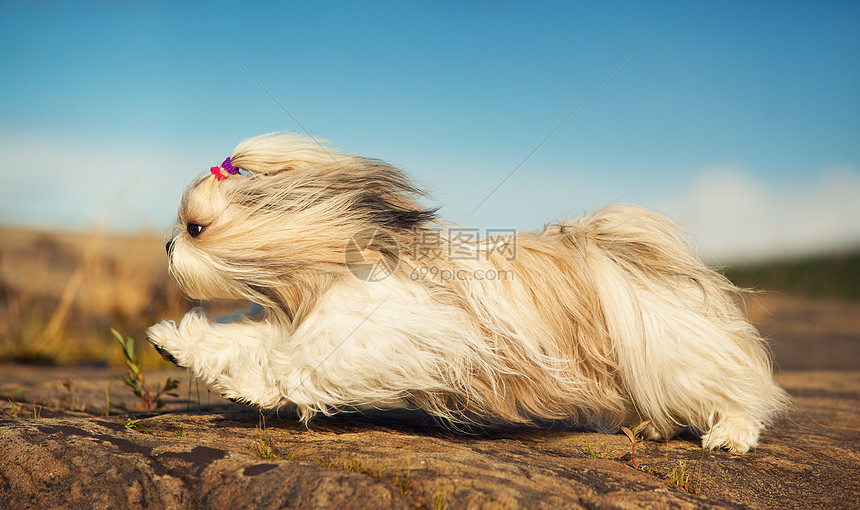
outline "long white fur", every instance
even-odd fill
[[[270,133],[241,142],[232,155],[233,164],[254,174],[218,180],[205,174],[188,186],[180,206],[180,219],[170,245],[170,271],[190,297],[247,299],[262,305],[262,316],[214,323],[199,308],[188,313],[178,326],[167,320],[148,329],[149,340],[225,396],[268,408],[293,406],[305,422],[317,413],[330,414],[345,408],[415,406],[452,423],[535,424],[560,420],[605,430],[652,420],[645,433],[652,438],[670,437],[687,425],[702,434],[704,447],[744,452],[757,445],[761,430],[776,418],[789,399],[774,382],[766,343],[743,316],[739,290],[699,260],[687,236],[667,218],[634,206],[618,204],[509,239],[517,248],[513,261],[491,249],[473,261],[454,258],[440,229],[443,225],[417,203],[418,192],[398,169],[376,160],[344,155],[296,135]],[[380,281],[362,281],[349,272],[344,254],[350,237],[367,227],[379,229],[399,247],[399,264],[391,276]],[[440,278],[447,275],[504,274],[505,279]],[[199,236],[191,237],[186,229],[190,222],[204,227]]]

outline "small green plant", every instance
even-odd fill
[[[384,471],[372,468],[369,464],[353,456],[350,456],[343,459],[343,470],[363,474],[375,478],[380,478],[384,475]]]
[[[35,400],[33,400],[34,409],[33,411],[34,419],[36,419],[37,420],[41,418],[41,407],[36,404]]]
[[[14,419],[18,421],[18,412],[17,407],[15,403],[12,399],[13,398],[8,398],[8,400],[11,406],[13,413]]]
[[[702,451],[699,462],[698,471],[697,482],[695,492],[695,494],[699,494],[701,492],[702,480],[702,469],[706,452],[706,449],[703,443],[702,447]],[[712,431],[713,431],[713,427],[711,427],[705,442],[709,444]]]
[[[443,510],[445,507],[445,496],[444,485],[440,484],[436,494],[434,506],[435,510]]]
[[[372,468],[370,465],[353,455],[349,455],[345,457],[329,458],[319,458],[316,463],[328,469],[340,469],[347,471],[361,474],[375,478],[381,478],[385,475],[384,471]]]
[[[695,493],[692,483],[691,474],[687,467],[686,461],[678,460],[678,466],[671,469],[667,476],[669,481],[688,492]]]
[[[268,460],[294,460],[297,455],[297,450],[292,451],[285,456],[280,454],[275,448],[272,440],[269,436],[266,427],[266,418],[262,408],[259,411],[258,436],[256,443],[254,445],[254,449],[261,459]]]
[[[635,426],[632,430],[626,427],[621,427],[621,429],[630,441],[631,445],[631,463],[638,469],[639,465],[635,460],[635,449],[637,444],[643,441],[641,433],[645,426],[649,424],[651,420],[644,420]]]
[[[678,467],[671,467],[669,459],[669,442],[667,439],[666,446],[666,451],[665,455],[667,470],[665,478],[680,488],[692,494],[700,494],[701,490],[701,479],[703,462],[706,449],[702,445],[702,454],[698,462],[698,472],[697,481],[693,483],[693,469],[688,466],[686,460],[678,460]],[[657,474],[652,471],[651,474]]]
[[[372,467],[367,461],[361,459],[353,454],[350,454],[345,457],[328,458],[322,457],[317,459],[317,464],[327,469],[339,469],[360,474],[382,480],[387,479],[400,490],[401,494],[405,496],[411,492],[412,486],[412,476],[408,456],[406,459],[406,466],[405,471],[397,470],[393,472],[390,476],[383,470]]]
[[[174,428],[173,432],[173,436],[176,437],[186,437],[187,433],[183,425],[179,424]]]
[[[152,430],[143,428],[140,424],[141,419],[134,419],[128,418],[124,425],[127,429],[136,431],[145,434],[151,434],[155,433]]]
[[[595,452],[590,445],[589,441],[587,437],[584,438],[586,444],[587,450],[587,451],[592,458],[597,459],[602,457]]]
[[[257,442],[257,451],[261,459],[270,460],[281,460],[281,456],[277,453],[272,443],[271,439],[267,436],[261,435]]]
[[[148,412],[154,409],[161,409],[165,404],[161,397],[165,395],[177,397],[177,393],[171,393],[179,386],[179,381],[169,377],[162,387],[158,389],[152,387],[145,384],[145,380],[142,368],[134,352],[135,340],[131,337],[124,338],[120,333],[111,328],[111,332],[122,348],[128,370],[126,377],[123,381],[142,402],[141,406],[143,410]]]
[[[406,465],[405,472],[401,477],[399,470],[393,474],[392,483],[398,487],[402,495],[407,495],[411,492],[412,484],[412,480],[409,455],[405,460]]]

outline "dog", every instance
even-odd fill
[[[315,415],[370,408],[416,408],[450,424],[533,426],[559,422],[606,432],[642,423],[644,438],[671,438],[685,427],[701,435],[704,448],[745,452],[757,445],[761,431],[778,417],[790,399],[773,380],[768,344],[742,314],[742,291],[700,260],[688,235],[666,217],[633,205],[615,204],[529,232],[477,239],[449,235],[455,229],[419,203],[423,194],[402,171],[379,160],[344,154],[311,138],[289,133],[271,133],[247,139],[219,166],[193,180],[182,195],[178,220],[167,246],[170,273],[191,299],[227,298],[255,302],[259,312],[240,314],[230,320],[212,321],[201,308],[189,311],[178,325],[166,320],[147,329],[148,340],[168,359],[188,369],[226,397],[263,408],[291,407],[305,424]]]

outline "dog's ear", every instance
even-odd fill
[[[358,170],[351,178],[350,187],[356,191],[354,205],[358,212],[368,216],[372,223],[382,228],[398,230],[412,230],[436,219],[436,208],[425,208],[418,202],[423,193],[411,183],[405,175],[398,169],[378,160],[356,158],[355,162]]]

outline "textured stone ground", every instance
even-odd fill
[[[288,417],[269,417],[262,427],[258,410],[216,401],[202,390],[200,411],[193,386],[191,402],[174,402],[159,414],[134,413],[135,403],[117,381],[112,384],[112,414],[104,417],[105,389],[109,377],[92,370],[69,374],[60,369],[39,369],[2,366],[2,393],[13,398],[0,403],[0,508],[177,508],[278,507],[379,508],[644,508],[760,507],[765,508],[858,508],[860,499],[860,371],[785,372],[777,377],[797,402],[789,417],[765,433],[759,449],[744,455],[702,451],[694,437],[640,444],[636,450],[638,469],[631,464],[629,443],[624,436],[553,430],[508,430],[474,437],[424,425],[411,415],[344,416],[314,421],[308,430]],[[700,494],[688,493],[668,481],[665,475],[684,461]],[[71,411],[68,391],[55,376],[73,376]],[[23,383],[8,381],[19,370],[30,374]],[[133,429],[125,426],[131,416],[141,419]]]
[[[667,442],[645,442],[636,447],[634,467],[625,436],[562,430],[506,430],[477,436],[426,426],[419,417],[400,412],[371,416],[347,415],[314,421],[308,430],[288,416],[269,416],[263,427],[258,410],[224,402],[188,380],[183,371],[149,373],[149,382],[163,381],[168,375],[182,378],[179,396],[158,413],[142,413],[134,397],[108,369],[37,368],[17,365],[0,366],[0,508],[585,508],[860,508],[860,368],[857,357],[856,306],[839,311],[786,304],[780,313],[757,317],[763,330],[774,338],[774,352],[782,370],[776,377],[795,400],[789,415],[764,433],[759,449],[744,455],[702,451],[696,438],[683,437]],[[685,463],[695,495],[666,480],[668,472]],[[111,413],[105,417],[108,393]]]

